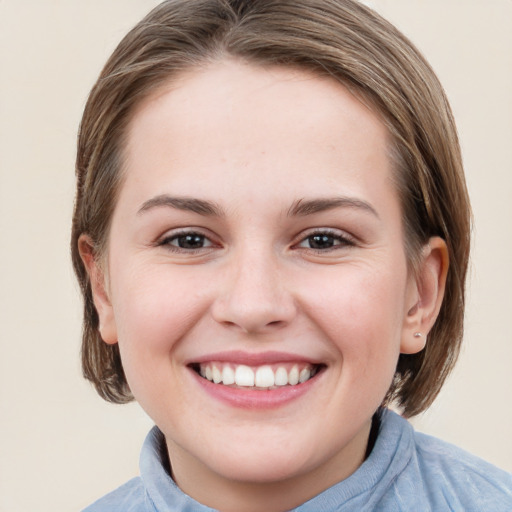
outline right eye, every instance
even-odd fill
[[[165,237],[159,244],[161,246],[167,246],[172,250],[193,251],[202,249],[212,247],[213,243],[203,234],[194,232],[182,232],[177,234]]]

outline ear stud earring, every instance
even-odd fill
[[[422,333],[420,332],[415,332],[413,336],[416,338],[418,338],[422,337]]]

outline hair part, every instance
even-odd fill
[[[465,281],[469,255],[471,215],[456,128],[444,91],[430,66],[409,40],[392,25],[368,8],[352,0],[168,0],[159,5],[128,33],[108,60],[88,98],[79,132],[76,166],[77,188],[71,243],[73,263],[84,298],[82,365],[84,376],[92,382],[101,396],[110,402],[123,403],[133,399],[125,377],[118,346],[103,343],[98,330],[98,316],[94,306],[89,278],[78,251],[78,238],[85,233],[91,238],[97,259],[106,257],[109,228],[123,178],[123,152],[130,121],[143,100],[187,71],[224,58],[238,58],[250,64],[265,66],[291,66],[334,78],[377,113],[388,128],[392,142],[390,155],[395,165],[395,178],[402,206],[407,258],[413,271],[418,268],[421,249],[431,236],[441,236],[447,243],[450,262],[444,300],[425,349],[416,355],[400,355],[394,380],[384,403],[396,402],[409,417],[420,413],[432,403],[457,359],[463,332]]]

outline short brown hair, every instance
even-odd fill
[[[414,270],[422,247],[431,236],[440,236],[447,242],[450,261],[445,296],[438,318],[430,333],[426,348],[418,354],[400,355],[394,380],[385,402],[396,401],[408,417],[418,414],[432,403],[458,356],[463,327],[465,281],[470,245],[470,208],[455,125],[445,94],[433,71],[417,49],[393,26],[368,8],[353,0],[168,0],[158,6],[125,36],[106,64],[90,94],[80,127],[76,162],[77,190],[71,241],[73,263],[84,297],[82,364],[85,377],[93,382],[99,394],[108,401],[119,403],[133,399],[124,374],[118,347],[103,342],[98,331],[98,316],[93,303],[89,278],[78,251],[78,238],[85,232],[92,240],[96,256],[104,253],[113,211],[122,180],[123,148],[128,125],[137,106],[154,91],[186,70],[229,56],[264,66],[292,66],[334,77],[380,115],[392,136],[391,156],[394,160],[397,186],[401,197],[408,261]]]

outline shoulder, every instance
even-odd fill
[[[428,493],[434,496],[439,500],[454,507],[458,510],[480,510],[507,511],[512,510],[512,474],[502,470],[454,445],[425,434],[414,432],[415,457],[413,461],[417,467]]]
[[[98,500],[83,510],[82,512],[148,512],[153,509],[146,508],[146,501],[144,487],[140,476],[130,480],[118,488]]]
[[[407,420],[390,411],[384,411],[381,426],[374,449],[367,461],[369,469],[381,468],[372,478],[377,482],[372,490],[371,495],[374,505],[364,510],[372,510],[401,512],[410,510],[443,512],[447,511],[474,512],[490,511],[495,512],[512,512],[512,475],[453,445],[428,435],[416,432]]]

